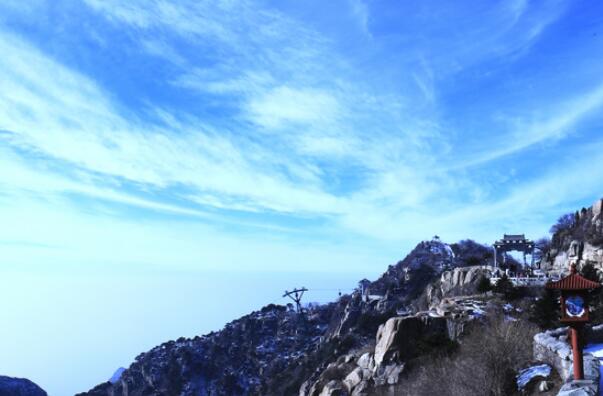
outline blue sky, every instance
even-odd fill
[[[549,1],[544,4],[522,0],[493,2],[399,1],[146,1],[138,0],[30,1],[4,0],[0,6],[0,215],[1,276],[8,278],[15,293],[27,286],[28,278],[48,274],[68,283],[77,277],[100,273],[136,279],[141,270],[162,273],[279,273],[293,283],[299,272],[375,276],[421,240],[437,234],[447,241],[470,238],[489,243],[505,232],[524,232],[534,238],[541,237],[560,214],[589,204],[603,194],[603,137],[600,131],[603,100],[601,6],[596,2]],[[107,285],[102,282],[89,289],[91,313],[102,309]],[[226,319],[215,316],[200,331],[217,328]],[[9,307],[15,312],[26,307],[17,298]],[[179,288],[173,285],[165,289],[166,299]],[[137,338],[126,330],[119,337]],[[57,286],[51,294],[67,292]]]

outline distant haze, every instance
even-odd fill
[[[320,302],[333,301],[338,297],[338,289],[345,293],[356,287],[360,274],[298,273],[202,272],[150,271],[144,273],[121,270],[109,274],[96,271],[79,270],[72,273],[51,274],[45,271],[39,274],[11,272],[3,276],[2,298],[6,305],[3,314],[3,324],[0,328],[0,348],[3,352],[0,362],[0,371],[6,375],[29,378],[45,389],[52,396],[70,395],[87,390],[100,383],[108,380],[119,367],[128,367],[137,355],[161,343],[184,336],[192,337],[220,329],[226,323],[270,303],[287,304],[288,300],[281,297],[285,289],[303,285],[310,289],[306,294],[304,301]]]

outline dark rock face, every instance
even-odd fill
[[[96,387],[89,392],[80,395],[109,395],[148,396],[171,395],[233,395],[266,394],[270,379],[297,362],[301,357],[315,348],[326,329],[329,315],[329,305],[308,312],[305,319],[283,306],[271,305],[226,325],[222,331],[191,339],[182,338],[165,343],[137,357],[135,361],[114,384],[107,382]]]
[[[0,376],[0,396],[47,396],[47,393],[34,383],[28,379],[14,378],[4,376]]]
[[[434,336],[440,336],[452,339],[454,337],[448,333],[448,325],[449,319],[441,317],[436,318],[428,316],[417,316],[413,317],[395,317],[390,319],[384,324],[380,326],[377,336],[375,350],[375,363],[380,366],[384,361],[392,360],[401,361],[416,354],[417,341]]]
[[[454,267],[493,265],[493,252],[491,246],[485,246],[469,239],[450,245],[455,255],[454,260]]]

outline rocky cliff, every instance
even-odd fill
[[[352,294],[343,296],[336,302],[307,309],[303,317],[283,306],[271,305],[226,325],[224,329],[204,336],[167,342],[137,357],[132,365],[124,371],[118,380],[101,384],[80,396],[213,395],[271,395],[294,394],[306,395],[335,394],[339,389],[359,395],[376,386],[396,383],[404,368],[405,360],[421,352],[410,345],[402,346],[399,340],[414,339],[420,347],[422,339],[455,339],[463,321],[431,317],[426,313],[413,314],[420,308],[426,286],[438,279],[438,299],[442,298],[477,280],[476,271],[467,266],[473,264],[487,264],[490,257],[488,248],[471,241],[448,245],[436,238],[420,243],[404,259],[393,265],[375,282],[367,281]],[[458,274],[459,268],[465,268],[462,278]]]
[[[448,341],[454,341],[459,337],[468,318],[461,319],[425,314],[412,315],[414,316],[392,317],[379,327],[374,344],[370,344],[341,356],[329,364],[322,370],[317,370],[301,387],[299,396],[351,395],[358,396],[374,394],[376,388],[386,388],[397,385],[403,376],[407,362],[418,356],[426,354],[435,349],[444,349],[452,344]]]
[[[445,297],[461,295],[469,295],[477,293],[477,286],[482,277],[488,277],[494,272],[494,267],[487,265],[480,266],[460,267],[442,273],[441,277],[427,286],[424,293],[425,302],[428,308],[432,308],[440,304]]]
[[[270,305],[226,325],[223,330],[198,337],[167,342],[137,357],[132,365],[123,372],[118,380],[101,384],[79,396],[240,395],[319,395],[336,394],[338,388],[360,395],[371,387],[395,383],[404,368],[405,360],[421,352],[410,345],[402,346],[398,341],[404,339],[453,339],[459,327],[452,319],[434,318],[425,313],[413,315],[420,307],[419,301],[427,285],[441,277],[439,299],[456,286],[445,286],[447,279],[458,281],[458,275],[446,275],[446,271],[474,264],[487,264],[489,249],[469,240],[450,245],[435,239],[419,243],[404,259],[393,265],[375,282],[367,281],[352,294],[343,296],[336,302],[307,309],[303,316],[282,306]],[[469,284],[475,276],[463,277],[462,284]]]
[[[109,382],[100,385],[84,395],[128,395],[132,396],[163,395],[219,395],[266,394],[271,392],[271,387],[278,387],[279,374],[286,370],[294,371],[304,356],[317,349],[321,338],[326,332],[333,309],[333,305],[327,305],[310,310],[302,317],[282,306],[270,305],[226,325],[224,329],[204,336],[167,342],[137,357],[132,365],[122,373],[119,379],[113,383]]]
[[[552,228],[553,234],[549,246],[545,247],[542,263],[543,269],[561,272],[567,271],[569,262],[576,261],[582,267],[587,264],[592,264],[598,271],[603,271],[603,199],[599,199],[590,207],[562,216]]]
[[[554,321],[540,321],[533,308],[547,302],[536,289],[507,294],[498,284],[492,292],[485,293],[482,281],[493,273],[493,249],[470,240],[448,245],[436,237],[420,243],[402,260],[392,265],[375,281],[362,280],[352,294],[342,296],[333,303],[308,307],[300,314],[289,307],[272,304],[228,324],[219,332],[167,342],[139,355],[127,369],[121,369],[108,381],[78,396],[199,396],[242,395],[357,396],[379,394],[441,394],[454,384],[449,381],[434,387],[434,378],[448,371],[447,367],[434,363],[443,358],[455,366],[456,375],[467,380],[454,394],[481,395],[484,387],[496,383],[505,395],[512,390],[518,362],[525,364],[523,340],[532,332],[529,321],[540,324]],[[538,241],[542,269],[563,272],[572,260],[582,266],[590,264],[603,273],[603,199],[592,206],[562,217],[552,228],[553,239]],[[0,377],[0,396],[42,396],[47,394],[30,381]],[[498,365],[505,358],[506,373],[496,378],[487,378],[489,367],[479,367],[483,384],[474,385],[475,376],[463,369],[463,363],[475,368],[483,363]],[[536,357],[556,368],[564,369],[565,349],[544,348]],[[603,308],[602,297],[597,308],[593,312],[593,319]],[[508,350],[514,350],[517,359],[508,357]],[[484,348],[490,348],[493,353],[482,355]],[[465,337],[467,328],[478,329]],[[509,332],[517,333],[516,339],[508,338]],[[408,380],[414,371],[418,379]],[[427,393],[415,389],[431,389]]]

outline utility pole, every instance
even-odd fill
[[[285,290],[285,292],[282,297],[288,297],[292,299],[296,304],[296,309],[298,314],[303,314],[303,310],[301,304],[301,300],[303,295],[305,291],[309,290],[304,287],[300,288],[295,288],[294,290],[290,291]]]

